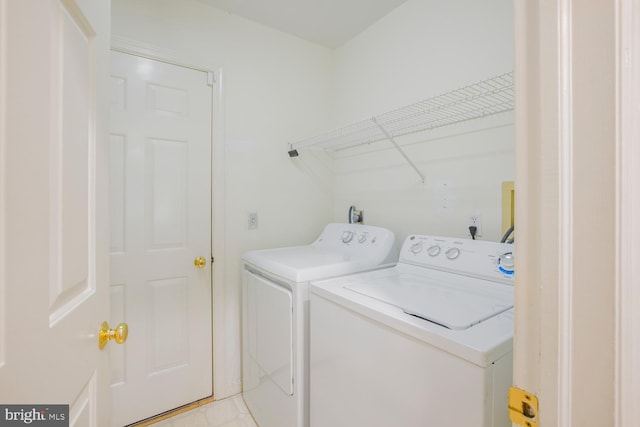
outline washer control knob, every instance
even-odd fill
[[[354,236],[354,233],[351,231],[344,231],[341,238],[343,243],[348,243],[352,241]]]
[[[428,248],[428,254],[432,257],[438,256],[441,251],[441,247],[438,245],[433,245]]]
[[[358,236],[358,242],[360,243],[364,243],[366,242],[368,237],[367,233],[363,233]]]
[[[415,242],[417,243],[413,243],[410,247],[410,252],[414,253],[412,254],[417,254],[421,252],[423,249],[423,243],[421,242]]]
[[[446,257],[450,260],[454,260],[459,257],[460,253],[460,249],[456,247],[451,247],[453,248],[449,248],[446,252]]]
[[[505,274],[514,275],[515,259],[513,252],[507,252],[500,255],[498,259],[498,270]]]

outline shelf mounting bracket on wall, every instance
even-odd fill
[[[374,123],[385,136],[395,147],[408,163],[420,177],[423,184],[425,181],[425,177],[416,166],[413,162],[406,154],[395,140],[391,134],[381,125],[375,117],[371,119]]]

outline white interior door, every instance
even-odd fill
[[[109,424],[108,353],[99,350],[97,336],[100,324],[108,315],[108,305],[107,132],[107,102],[110,29],[110,7],[108,1],[70,0],[0,0],[0,403],[5,404],[70,404],[70,426],[104,426]],[[4,425],[5,410],[1,412],[0,424]]]
[[[112,383],[115,425],[123,425],[140,420],[212,395],[211,188],[211,124],[212,92],[207,73],[118,52],[112,52],[111,79],[110,194],[111,222],[111,318],[126,320],[130,328],[130,344],[124,348],[112,348]],[[199,269],[193,262],[202,256],[207,264]]]

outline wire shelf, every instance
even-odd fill
[[[290,146],[292,150],[303,149],[316,149],[328,151],[339,151],[366,144],[391,140],[400,151],[401,149],[392,139],[399,137],[485,117],[513,110],[514,106],[514,89],[513,72],[509,72],[407,106],[312,137],[294,142]]]

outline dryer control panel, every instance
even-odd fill
[[[411,235],[405,241],[401,249],[399,262],[437,269],[484,279],[506,283],[513,283],[515,272],[515,256],[512,244],[446,237],[422,235]]]
[[[371,258],[375,259],[384,264],[395,264],[397,261],[397,256],[398,252],[395,243],[395,235],[389,230],[385,228],[367,225],[355,224],[329,223],[326,226],[322,233],[311,246],[324,250],[328,250],[335,251],[349,257],[354,256]]]

